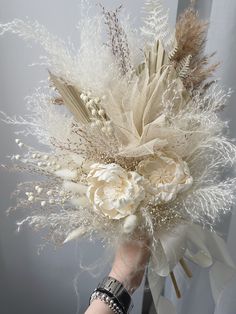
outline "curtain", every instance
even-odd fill
[[[216,74],[216,78],[221,78],[221,84],[227,88],[232,88],[235,92],[236,88],[236,65],[235,61],[236,51],[236,0],[231,0],[227,1],[215,0],[199,1],[196,4],[201,16],[210,20],[210,24],[208,34],[208,39],[206,47],[207,52],[217,51],[215,58],[221,62],[221,64]],[[236,314],[236,278],[234,278],[228,283],[218,299],[216,305],[213,301],[208,273],[208,269],[202,269],[192,264],[190,266],[193,272],[193,278],[190,280],[185,278],[181,270],[177,267],[176,272],[183,295],[181,299],[177,300],[170,280],[167,280],[165,291],[166,297],[170,298],[175,305],[177,310],[177,314]],[[228,248],[235,262],[236,260],[236,217],[234,212],[231,217],[226,217],[222,223],[217,228],[227,242]],[[231,136],[236,138],[236,126],[234,118],[236,115],[236,96],[234,92],[223,115],[225,120],[229,119]],[[178,7],[178,13],[179,15],[188,2],[184,0],[180,0]]]

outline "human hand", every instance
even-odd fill
[[[149,259],[150,253],[149,244],[150,240],[146,237],[142,237],[144,238],[138,239],[125,241],[120,244],[116,253],[111,272],[110,272],[109,276],[114,278],[123,284],[127,291],[131,294],[140,286],[145,271],[145,267]]]
[[[109,276],[117,280],[122,283],[129,293],[131,294],[140,286],[145,271],[145,267],[149,259],[150,254],[149,245],[150,240],[146,237],[138,239],[125,241],[120,244],[116,252],[111,272],[110,272]],[[102,301],[98,299],[94,300],[87,310],[85,314],[111,314],[114,312]]]

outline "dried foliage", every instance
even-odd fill
[[[172,52],[170,56],[171,61],[175,62],[177,66],[187,58],[191,55],[191,59],[189,65],[189,71],[185,75],[183,78],[182,76],[185,87],[190,90],[195,90],[207,80],[211,77],[219,64],[219,63],[210,64],[211,59],[214,55],[214,53],[209,55],[204,54],[208,26],[208,22],[204,21],[200,19],[197,11],[196,11],[191,7],[186,9],[183,13],[179,18],[176,25],[176,48]]]

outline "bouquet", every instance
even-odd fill
[[[169,29],[168,16],[160,1],[150,0],[145,2],[143,24],[140,29],[134,28],[130,18],[121,13],[121,7],[112,12],[101,6],[99,12],[92,16],[88,1],[82,1],[82,16],[78,28],[80,32],[80,47],[76,48],[71,42],[66,42],[52,35],[38,22],[15,20],[9,23],[0,25],[0,33],[12,32],[27,40],[33,40],[42,45],[46,52],[42,62],[48,69],[49,80],[26,99],[29,113],[26,117],[9,117],[2,112],[3,120],[19,128],[20,137],[15,140],[21,151],[11,157],[13,169],[41,175],[42,180],[19,183],[15,192],[16,206],[9,210],[28,209],[27,215],[17,222],[18,229],[26,223],[36,230],[47,229],[47,241],[59,245],[82,237],[99,238],[110,247],[124,240],[146,234],[151,240],[150,244],[151,256],[148,268],[148,279],[158,313],[163,313],[169,303],[161,294],[165,276],[171,275],[178,297],[180,293],[173,270],[179,262],[188,276],[192,277],[185,258],[203,267],[211,267],[209,276],[214,276],[214,282],[221,292],[224,282],[213,269],[225,269],[224,275],[235,270],[234,265],[227,252],[224,242],[213,229],[223,214],[230,212],[235,200],[236,177],[231,174],[236,158],[236,145],[228,136],[228,125],[220,117],[231,91],[225,91],[211,78],[218,64],[212,62],[212,56],[204,53],[208,23],[201,20],[193,7],[189,7],[179,18],[174,32]],[[44,149],[40,151],[26,144],[27,138],[22,142],[22,136],[34,135]],[[218,295],[213,293],[216,300]]]

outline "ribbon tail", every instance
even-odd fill
[[[165,276],[168,276],[176,265],[185,257],[199,266],[205,268],[209,268],[210,283],[213,297],[217,309],[223,301],[223,297],[231,283],[236,284],[236,267],[228,251],[227,246],[224,240],[214,232],[207,230],[196,224],[192,224],[191,226],[179,226],[170,233],[161,233],[157,235],[154,245],[153,252],[148,268],[148,281],[154,304],[155,310],[157,314],[176,314],[176,310],[173,304],[163,296],[163,290],[165,283]]]
[[[148,268],[147,276],[148,280],[149,286],[153,300],[154,307],[155,311],[155,314],[172,314],[176,314],[176,310],[173,304],[167,299],[161,295],[163,291],[165,282],[165,278],[158,275],[157,274],[154,269],[152,260],[151,258]],[[154,313],[150,312],[149,314],[154,314]]]

